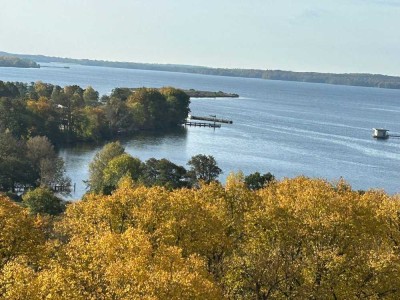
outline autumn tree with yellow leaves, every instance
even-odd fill
[[[254,191],[247,188],[244,174],[230,174],[224,187],[216,182],[208,184],[204,183],[194,189],[185,188],[173,190],[162,187],[145,187],[128,176],[120,181],[116,190],[110,195],[89,194],[81,201],[69,205],[63,215],[50,219],[42,215],[34,215],[5,197],[0,197],[0,299],[400,299],[400,200],[398,196],[390,196],[381,191],[369,191],[364,194],[354,191],[343,181],[333,184],[323,180],[300,177],[271,182],[263,188]]]

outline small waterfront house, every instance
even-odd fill
[[[379,139],[385,139],[389,137],[388,132],[390,130],[379,128],[373,128],[373,137]]]

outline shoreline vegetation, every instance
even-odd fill
[[[141,299],[400,299],[400,269],[399,198],[389,196],[382,191],[369,191],[361,194],[342,181],[332,184],[323,180],[303,177],[270,182],[260,189],[252,190],[245,185],[243,174],[238,173],[229,175],[225,186],[217,182],[201,183],[198,187],[171,189],[160,186],[146,187],[129,178],[123,178],[111,195],[90,193],[81,201],[73,203],[61,203],[44,189],[37,189],[24,196],[22,203],[15,203],[0,192],[0,295],[5,299]]]
[[[5,299],[45,299],[57,294],[57,299],[141,299],[144,295],[156,299],[328,299],[358,299],[360,294],[369,295],[374,299],[399,299],[400,272],[399,225],[400,198],[378,190],[356,191],[342,179],[333,182],[301,176],[291,179],[276,180],[271,173],[261,174],[257,172],[246,176],[242,172],[230,173],[224,186],[216,179],[222,171],[213,157],[200,154],[192,157],[188,163],[189,171],[165,159],[151,158],[144,162],[128,154],[119,142],[106,144],[95,156],[89,166],[88,193],[78,202],[66,202],[51,190],[51,183],[62,179],[62,159],[57,170],[48,168],[48,161],[57,159],[49,141],[43,137],[32,138],[26,142],[26,165],[21,165],[23,157],[6,155],[22,147],[7,132],[0,140],[0,170],[11,171],[0,178],[0,243],[0,282],[0,295]],[[15,182],[28,186],[21,198],[8,190]],[[32,175],[38,176],[37,181],[27,176],[26,167],[31,167]]]
[[[298,72],[278,70],[242,69],[216,68],[189,65],[169,64],[156,64],[144,63],[122,62],[98,60],[65,58],[40,55],[16,54],[12,54],[0,51],[0,55],[5,56],[12,56],[44,63],[63,63],[76,64],[90,66],[95,66],[130,69],[176,72],[209,75],[235,77],[254,78],[270,80],[295,81],[299,82],[320,83],[339,85],[357,86],[396,89],[400,89],[400,77],[377,74],[357,73],[345,73],[341,74],[329,73],[307,72]]]
[[[26,68],[40,68],[40,65],[38,64],[34,61],[29,59],[25,59],[13,56],[0,56],[0,67],[7,67]]]
[[[183,90],[189,97],[194,98],[238,98],[239,96],[238,94],[234,93],[228,93],[220,91],[216,92],[208,91],[202,91],[191,89],[187,90]]]
[[[238,94],[234,93],[228,93],[221,91],[214,92],[212,91],[204,91],[192,89],[180,89],[185,93],[191,98],[238,98],[239,96]],[[133,88],[130,90],[135,91],[141,89],[139,88]]]
[[[4,82],[0,80],[0,132],[8,132],[17,138],[25,138],[35,136],[47,136],[53,144],[57,146],[79,142],[102,142],[118,137],[131,135],[141,131],[156,132],[177,128],[183,124],[188,116],[190,100],[189,96],[181,90],[170,87],[166,87],[158,89],[146,88],[140,88],[133,90],[129,88],[114,88],[110,95],[100,96],[98,92],[89,86],[85,88],[75,85],[63,87],[38,81],[30,84],[18,82]]]

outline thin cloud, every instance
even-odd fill
[[[325,13],[325,11],[321,10],[313,9],[310,9],[306,10],[301,14],[298,17],[298,18],[303,19],[314,19],[322,17]]]
[[[329,14],[328,11],[321,9],[306,9],[301,13],[291,18],[290,23],[295,25],[297,24],[315,20],[325,17]]]

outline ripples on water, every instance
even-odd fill
[[[214,130],[207,128],[189,128],[166,134],[139,135],[128,140],[122,140],[127,152],[144,160],[152,157],[165,158],[184,166],[191,156],[201,153],[213,155],[224,172],[221,181],[232,171],[242,170],[246,174],[257,171],[274,173],[278,178],[302,175],[336,180],[343,176],[356,189],[383,188],[390,193],[400,192],[400,139],[393,138],[385,141],[378,141],[371,138],[372,127],[383,127],[400,134],[400,90],[394,90],[263,80],[151,71],[118,69],[69,65],[71,69],[28,69],[0,68],[0,80],[30,82],[39,80],[64,86],[75,84],[85,87],[91,85],[102,94],[108,93],[115,87],[151,87],[172,86],[182,88],[238,93],[241,97],[237,99],[192,99],[191,110],[194,115],[213,115],[234,120],[232,125],[223,124],[221,129]],[[60,154],[66,161],[68,173],[78,185],[74,198],[79,198],[85,191],[82,181],[88,177],[88,164],[102,145],[82,145],[61,150]]]

